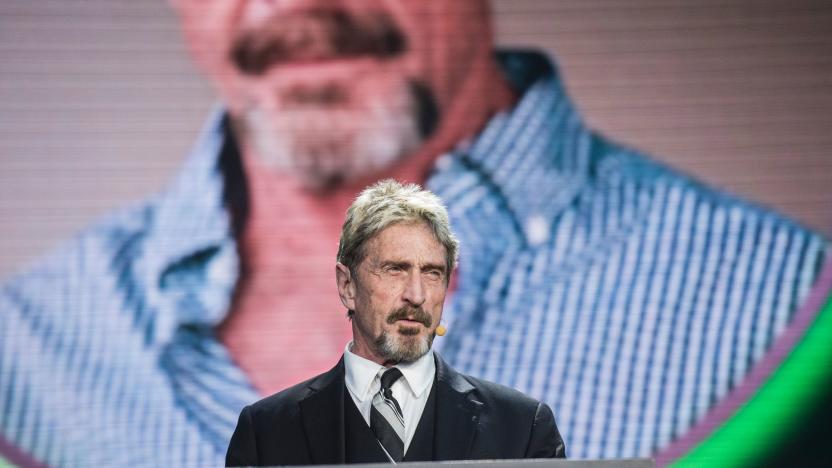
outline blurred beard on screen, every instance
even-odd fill
[[[242,127],[257,154],[268,167],[293,175],[307,188],[319,191],[383,171],[420,146],[426,138],[432,125],[426,125],[426,120],[435,116],[434,98],[428,89],[384,63],[401,55],[407,48],[404,36],[389,16],[381,13],[367,13],[357,17],[340,10],[315,10],[278,15],[255,30],[246,31],[238,37],[232,50],[232,57],[238,69],[247,75],[264,78],[267,88],[265,94],[249,100],[240,114]],[[332,63],[344,59],[360,61],[369,68],[367,73],[350,73],[317,79],[281,80],[281,65]]]
[[[424,141],[419,126],[418,111],[407,83],[393,83],[388,93],[379,93],[379,86],[371,80],[363,80],[360,87],[344,85],[340,92],[363,95],[356,102],[345,105],[314,102],[305,103],[288,95],[274,110],[254,106],[245,110],[243,125],[261,159],[267,166],[296,176],[303,185],[311,189],[322,190],[387,169],[407,154],[416,150]],[[338,83],[326,87],[341,87]]]

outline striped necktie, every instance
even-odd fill
[[[381,387],[378,393],[374,396],[371,411],[370,426],[377,438],[394,462],[398,462],[402,460],[404,452],[404,441],[405,435],[403,414],[399,404],[392,394],[391,387],[402,375],[400,370],[394,367],[386,370],[380,370]]]

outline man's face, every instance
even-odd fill
[[[215,84],[252,151],[271,166],[293,174],[311,188],[323,188],[382,170],[416,149],[427,139],[470,69],[475,53],[491,40],[487,0],[171,0],[176,4],[190,52]]]
[[[386,228],[368,242],[365,256],[352,279],[352,287],[345,302],[356,313],[353,317],[354,351],[360,355],[371,356],[386,362],[408,362],[419,358],[429,350],[439,323],[447,289],[446,250],[437,240],[428,226],[422,222],[412,223],[397,223]]]

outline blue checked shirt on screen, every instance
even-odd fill
[[[551,404],[571,457],[645,457],[686,432],[737,385],[778,338],[809,291],[824,256],[826,240],[779,215],[710,189],[633,151],[604,140],[583,125],[547,59],[532,53],[502,54],[504,69],[523,96],[513,110],[495,116],[477,138],[439,159],[426,185],[445,200],[462,245],[457,287],[445,311],[451,334],[437,341],[438,351],[458,370],[514,387]],[[0,423],[3,438],[51,465],[164,466],[221,465],[240,408],[260,397],[213,331],[227,314],[240,265],[224,193],[228,176],[219,163],[227,138],[220,112],[210,122],[177,180],[163,194],[106,218],[3,286],[0,296]]]

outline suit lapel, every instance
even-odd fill
[[[477,399],[473,392],[474,388],[463,376],[452,369],[435,353],[436,359],[437,384],[436,405],[436,429],[434,441],[436,460],[454,460],[469,459],[483,403]]]
[[[317,464],[345,464],[344,405],[345,386],[344,381],[344,365],[343,357],[338,364],[324,375],[310,383],[310,395],[299,402],[301,417],[313,462]]]

